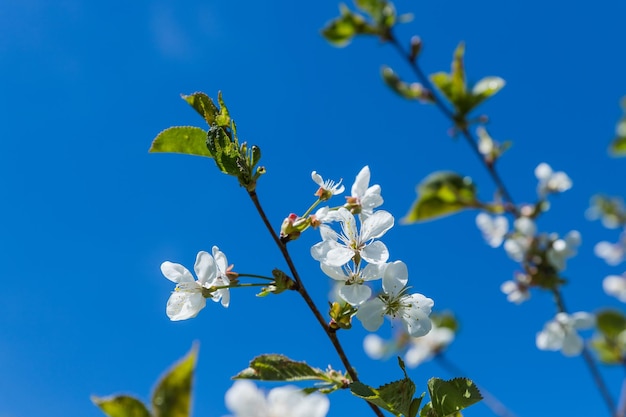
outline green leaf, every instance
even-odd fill
[[[505,82],[502,78],[494,76],[482,78],[478,83],[476,83],[473,88],[472,91],[473,100],[472,107],[475,107],[482,102],[488,98],[494,95],[504,87]]]
[[[150,417],[150,413],[141,401],[132,397],[124,395],[118,395],[120,396],[102,397],[91,396],[92,402],[98,406],[108,417]]]
[[[173,366],[159,382],[152,396],[152,405],[154,417],[189,417],[190,413],[190,404],[193,374],[196,362],[197,352],[195,345],[188,354],[183,359]]]
[[[417,83],[408,84],[400,79],[396,73],[391,68],[384,66],[382,70],[382,77],[385,83],[396,93],[405,99],[414,100],[425,100],[427,99],[425,90],[421,84]]]
[[[239,162],[241,155],[237,142],[231,140],[227,131],[222,127],[214,124],[209,130],[206,139],[206,146],[211,154],[212,154],[219,169],[224,173],[239,177],[241,164]]]
[[[454,172],[440,171],[429,175],[418,185],[417,189],[418,197],[407,214],[401,221],[406,224],[429,220],[452,214],[463,209],[477,207],[476,191],[475,186],[469,177],[464,177]]]
[[[217,108],[211,98],[204,93],[200,92],[197,92],[190,95],[180,95],[186,101],[202,116],[209,126],[215,123],[215,119],[219,112]]]
[[[626,135],[622,136],[617,136],[611,143],[609,149],[610,155],[618,157],[626,156]],[[624,125],[623,129],[626,130],[626,120],[620,122],[620,125]]]
[[[206,139],[207,141],[207,132],[197,127],[185,126],[177,126],[166,129],[158,134],[148,151],[152,153],[176,153],[201,156],[209,157],[213,156],[207,148]]]
[[[452,64],[450,77],[451,83],[451,92],[453,99],[453,103],[462,99],[467,95],[467,90],[465,72],[463,59],[465,50],[464,42],[460,42],[454,53]]]
[[[314,380],[320,380],[327,381],[328,379],[323,371],[311,367],[304,362],[297,362],[283,355],[277,354],[266,354],[255,357],[250,363],[249,368],[242,371],[233,377],[233,379],[250,379],[270,381],[291,381]]]
[[[415,390],[415,385],[411,379],[407,376],[402,359],[398,358],[400,366],[405,375],[404,379],[392,382],[375,389],[362,383],[357,381],[350,384],[350,388],[353,395],[357,396],[390,412],[397,416],[402,415],[410,417],[412,412],[417,410],[414,398]],[[417,403],[417,408],[419,408],[419,403]],[[418,401],[421,402],[421,397]]]
[[[608,339],[605,335],[599,334],[591,340],[591,346],[594,350],[600,361],[606,364],[622,364],[624,353],[616,341]]]
[[[455,415],[459,411],[472,405],[480,401],[482,397],[476,385],[470,380],[466,378],[457,378],[447,381],[436,378],[431,378],[428,383],[428,388],[431,400],[432,409],[437,417],[443,417]]]
[[[609,338],[615,338],[626,329],[626,317],[620,312],[616,310],[604,310],[597,313],[596,317],[597,329]]]

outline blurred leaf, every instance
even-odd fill
[[[196,362],[197,352],[197,348],[195,345],[188,354],[180,361],[171,368],[159,382],[152,396],[152,404],[154,417],[190,417],[190,405],[193,374]]]
[[[197,127],[185,126],[177,126],[166,129],[158,134],[148,151],[152,153],[176,153],[193,155],[211,157],[211,154],[207,147],[207,132]]]
[[[626,317],[620,312],[616,310],[604,310],[599,312],[596,316],[597,322],[597,329],[605,335],[610,338],[615,338],[626,329]]]
[[[476,199],[476,190],[472,180],[468,177],[463,177],[456,173],[452,172],[435,172],[427,177],[417,187],[418,197],[411,208],[409,212],[402,220],[403,224],[429,220],[454,213],[463,209],[476,207],[478,203]]]
[[[480,401],[482,397],[476,385],[470,380],[466,378],[457,378],[447,381],[436,378],[431,378],[428,383],[428,387],[431,400],[431,406],[437,417],[442,417],[456,415],[457,412],[474,404]]]
[[[340,4],[341,16],[330,21],[322,30],[322,34],[326,40],[335,46],[341,47],[349,44],[353,37],[360,34],[375,35],[379,32],[367,22],[364,17],[349,10],[345,4]]]
[[[474,86],[472,90],[473,100],[473,108],[488,98],[494,95],[504,87],[505,82],[502,78],[494,76],[482,78],[478,83],[477,82]]]
[[[250,363],[249,368],[242,371],[233,377],[233,379],[250,379],[270,381],[291,381],[314,380],[320,380],[327,381],[328,379],[323,371],[311,367],[304,362],[300,362],[294,361],[284,355],[276,354],[266,354],[255,357]]]
[[[211,98],[204,93],[200,92],[197,92],[190,95],[181,95],[181,97],[191,105],[205,120],[210,127],[215,122],[215,118],[219,112],[217,108]]]
[[[604,335],[598,334],[591,340],[591,346],[602,363],[608,364],[621,365],[623,361],[624,354],[618,345],[615,340],[611,340]]]
[[[463,42],[460,42],[454,53],[451,69],[450,78],[451,85],[450,86],[452,95],[457,101],[465,97],[467,92],[466,83],[466,79],[463,59],[464,57],[465,47]]]
[[[91,397],[92,402],[98,406],[108,417],[150,417],[150,414],[143,403],[139,399],[124,395],[119,396],[105,397],[102,398],[94,396]]]
[[[626,135],[621,137],[616,137],[611,144],[609,150],[612,155],[617,157],[626,156]],[[624,125],[626,127],[626,121],[625,121],[620,123]]]
[[[396,93],[405,99],[414,100],[425,100],[428,98],[425,90],[421,84],[417,83],[408,84],[400,79],[397,75],[391,68],[384,66],[382,70],[382,77],[385,83]]]
[[[458,322],[452,313],[445,311],[447,312],[435,313],[431,313],[430,317],[434,324],[438,327],[445,327],[451,330],[456,333],[458,330],[459,325]]]

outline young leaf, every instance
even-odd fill
[[[457,412],[474,404],[481,400],[482,397],[476,385],[470,380],[466,378],[457,378],[447,381],[436,378],[431,378],[428,383],[428,388],[431,400],[432,409],[437,417],[455,416]]]
[[[149,412],[143,403],[139,399],[124,395],[119,396],[105,397],[100,397],[92,396],[91,398],[92,402],[98,406],[108,417],[151,417]]]
[[[212,156],[206,145],[207,136],[207,132],[197,127],[185,126],[177,126],[166,129],[158,134],[148,151],[152,153],[176,153],[210,157]]]
[[[626,317],[620,312],[616,310],[604,310],[597,313],[596,318],[597,329],[605,335],[610,338],[615,338],[626,329]]]
[[[304,362],[297,362],[283,355],[277,354],[266,354],[255,357],[250,363],[249,368],[245,369],[233,377],[233,379],[251,379],[271,381],[291,381],[314,380],[320,380],[327,381],[328,379],[323,371],[311,367]]]
[[[472,107],[475,107],[482,102],[488,98],[496,94],[499,90],[503,88],[505,84],[505,82],[502,78],[494,76],[490,76],[482,79],[477,83],[473,86],[472,93],[473,98]]]
[[[414,203],[409,212],[401,221],[406,224],[429,220],[451,214],[466,208],[472,208],[478,205],[475,186],[469,177],[463,177],[456,173],[440,171],[429,175],[417,187],[418,198]]]
[[[197,352],[195,345],[188,354],[183,359],[173,366],[159,382],[152,396],[152,405],[154,417],[190,417],[190,403],[193,374],[196,362]]]
[[[368,34],[372,35],[377,34],[377,30],[368,24],[364,17],[349,10],[344,4],[340,4],[341,16],[329,22],[322,30],[322,34],[326,40],[335,46],[342,47],[350,43],[353,37],[359,34]]]
[[[211,98],[204,93],[201,92],[197,92],[190,95],[180,95],[186,101],[202,116],[209,126],[215,123],[215,119],[219,112],[217,108]]]

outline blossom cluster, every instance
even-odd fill
[[[345,205],[336,208],[322,207],[315,214],[322,240],[311,248],[311,256],[319,262],[322,270],[326,275],[338,282],[338,293],[341,299],[356,309],[356,316],[367,330],[375,331],[382,325],[385,316],[400,320],[409,334],[415,337],[422,336],[428,333],[432,326],[429,315],[434,304],[433,300],[421,294],[409,292],[407,265],[401,261],[388,262],[390,256],[388,248],[380,239],[394,224],[394,218],[388,211],[376,210],[383,202],[379,185],[369,186],[370,178],[369,166],[365,166],[358,174]],[[314,171],[313,179],[321,188],[315,195],[324,196],[339,194],[337,186],[333,181],[323,181]],[[372,297],[372,290],[366,283],[382,279],[382,292]],[[338,225],[338,232],[330,225]]]

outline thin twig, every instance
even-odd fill
[[[329,327],[324,318],[308,293],[302,281],[285,244],[280,239],[280,238],[273,228],[260,203],[256,191],[249,191],[248,193],[265,225],[282,254],[296,283],[296,288],[319,323],[321,325],[336,351],[347,372],[354,382],[359,381],[357,373],[350,363],[348,358],[339,340],[335,331]],[[367,403],[378,417],[385,417],[379,407],[367,401]]]

